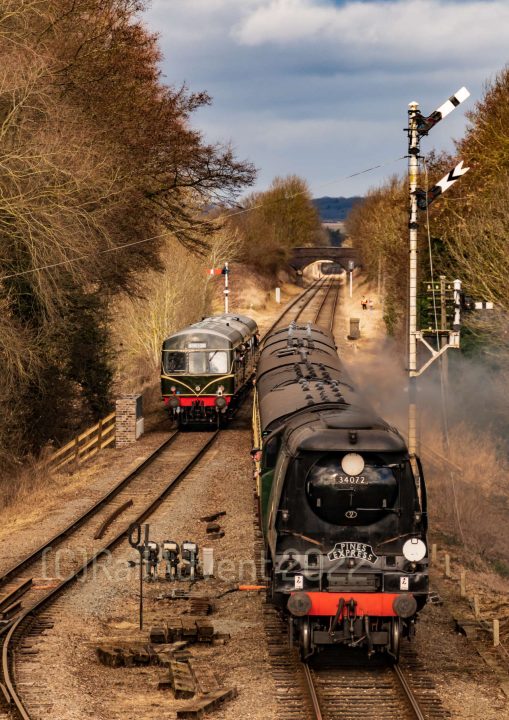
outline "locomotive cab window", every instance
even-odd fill
[[[209,353],[208,361],[209,363],[209,372],[212,374],[226,374],[228,371],[228,359],[227,352],[223,351],[213,351]]]
[[[382,458],[372,455],[367,455],[357,469],[353,463],[350,471],[344,460],[345,456],[330,454],[319,459],[310,469],[306,479],[306,496],[311,509],[320,519],[335,525],[370,524],[379,520],[394,509],[398,500],[398,481],[401,471],[400,465],[385,464]]]
[[[168,374],[178,372],[185,372],[186,368],[186,356],[184,352],[164,352],[164,371]]]
[[[281,444],[282,434],[279,432],[268,439],[264,445],[262,461],[262,472],[268,470],[274,469],[276,465]]]
[[[209,374],[226,374],[228,371],[228,355],[226,351],[190,351],[188,354],[188,359],[189,373],[198,375]]]
[[[201,352],[191,351],[188,355],[188,359],[189,373],[202,375],[208,373],[207,352]]]

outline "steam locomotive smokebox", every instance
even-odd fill
[[[116,447],[125,447],[134,443],[144,432],[144,426],[142,394],[126,394],[120,396],[116,401]]]
[[[350,318],[349,321],[350,326],[349,330],[348,339],[355,340],[360,338],[360,318]]]

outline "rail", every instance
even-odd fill
[[[307,663],[303,663],[302,666],[312,707],[313,707],[313,712],[316,720],[323,720],[323,717],[318,697],[311,672],[309,667]]]
[[[303,662],[301,668],[303,673],[311,707],[313,720],[322,720],[342,716],[344,709],[348,707],[347,717],[363,717],[398,718],[402,720],[427,720],[427,715],[424,709],[426,702],[422,705],[416,696],[409,677],[398,664],[362,668],[355,665],[333,664],[326,667],[311,667]],[[434,718],[443,718],[447,716],[441,707],[435,704]],[[366,697],[358,688],[370,688],[370,694]]]
[[[418,701],[405,674],[400,666],[396,664],[392,666],[395,674],[402,688],[415,716],[416,720],[426,720]]]
[[[32,720],[32,716],[19,695],[16,685],[15,662],[14,653],[22,638],[26,629],[37,616],[44,609],[71,586],[86,572],[88,568],[119,545],[127,536],[131,522],[142,523],[158,508],[163,501],[173,490],[189,473],[212,446],[221,431],[216,430],[205,443],[176,475],[169,479],[145,507],[140,511],[111,539],[104,546],[98,550],[79,568],[71,573],[47,594],[28,607],[12,622],[0,629],[0,634],[5,636],[2,649],[1,660],[2,677],[0,681],[0,687],[8,704],[12,715],[23,720]],[[159,454],[178,433],[175,433],[157,449],[155,455]],[[146,461],[136,469],[137,474],[147,465]]]
[[[327,291],[324,296],[315,315],[314,324],[320,325],[321,314],[322,315],[326,309],[329,298],[332,299],[329,316],[327,320],[327,329],[333,334],[334,324],[339,296],[340,284],[332,278],[331,279],[327,287]]]

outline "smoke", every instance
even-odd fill
[[[484,569],[495,569],[504,575],[509,572],[503,552],[509,543],[509,527],[506,520],[509,503],[509,495],[503,482],[509,471],[507,460],[509,417],[509,392],[506,369],[494,367],[488,360],[466,358],[457,350],[448,350],[446,365],[441,368],[439,359],[418,378],[418,410],[421,450],[428,490],[431,530],[443,540],[449,538],[463,547],[464,558]],[[359,351],[345,363],[353,382],[380,416],[406,433],[408,418],[408,379],[400,346],[390,338],[379,341],[376,351]],[[462,471],[454,471],[427,449],[449,458]],[[430,357],[427,351],[419,357],[419,367]],[[443,383],[442,372],[449,382]]]
[[[495,367],[485,360],[465,358],[459,351],[449,349],[443,367],[441,361],[437,359],[417,380],[417,399],[418,411],[425,436],[427,425],[443,424],[444,410],[449,428],[466,423],[473,431],[492,434],[500,441],[507,442],[509,426],[509,385],[506,371]],[[392,338],[386,338],[378,344],[377,353],[363,358],[361,352],[345,363],[355,386],[381,416],[404,432],[407,426],[408,408],[408,378],[400,346]],[[429,351],[420,352],[419,363],[420,367],[430,356]]]
[[[408,404],[406,382],[404,367],[401,356],[394,341],[387,337],[378,344],[376,353],[357,351],[353,358],[342,358],[355,387],[359,392],[372,406],[381,417],[399,428],[404,429],[408,412]]]

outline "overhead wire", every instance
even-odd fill
[[[149,237],[90,253],[83,254],[79,256],[21,271],[0,276],[0,281],[14,278],[75,263],[90,258],[122,250],[131,247],[143,244],[166,237],[183,234],[191,230],[200,228],[202,225],[201,221],[181,229],[167,230]],[[385,161],[376,165],[355,172],[344,176],[340,176],[325,182],[318,185],[317,188],[322,188],[335,183],[341,180],[345,180],[353,178],[393,164],[404,159],[404,155],[400,157]],[[237,211],[228,213],[228,217],[236,217],[240,215],[248,213],[261,208],[264,204],[260,203],[246,208],[241,208]],[[273,200],[274,203],[292,199],[308,192],[307,190],[302,190]]]

